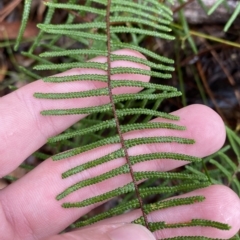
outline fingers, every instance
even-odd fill
[[[83,200],[103,193],[124,185],[132,179],[127,175],[122,175],[88,187],[78,190],[60,201],[56,201],[56,196],[70,186],[78,182],[101,174],[124,164],[125,160],[120,158],[93,169],[84,171],[63,180],[61,178],[61,174],[65,171],[80,164],[95,159],[111,152],[119,148],[117,144],[99,148],[65,160],[53,162],[51,159],[44,162],[39,166],[17,182],[0,192],[0,198],[8,220],[15,230],[22,233],[21,238],[27,240],[32,238],[27,238],[25,234],[30,231],[40,238],[57,233],[98,205],[75,209],[65,209],[60,206],[64,202],[74,202]],[[175,152],[194,155],[201,157],[208,155],[218,150],[224,142],[224,127],[222,122],[218,115],[210,109],[200,105],[193,105],[175,112],[176,115],[183,116],[179,122],[180,125],[187,126],[187,131],[160,130],[150,131],[151,136],[169,135],[187,137],[195,139],[196,143],[192,145],[172,144],[149,144],[131,148],[129,150],[130,155],[133,155],[158,151]],[[180,165],[187,164],[184,162],[169,160],[159,160],[138,164],[134,170],[152,170],[165,171],[170,170]],[[141,132],[136,131],[131,134],[127,134],[126,138],[138,137]],[[148,132],[143,132],[143,134],[148,134]],[[216,141],[216,134],[218,138]],[[43,234],[42,229],[45,230]]]
[[[240,227],[240,199],[232,190],[224,186],[215,185],[204,189],[196,190],[186,194],[181,195],[180,197],[203,196],[206,198],[203,202],[195,203],[192,205],[179,206],[172,208],[159,210],[150,214],[148,218],[149,222],[164,221],[168,224],[189,222],[193,219],[203,219],[222,222],[231,226],[231,230],[220,230],[209,227],[196,227],[174,228],[170,228],[154,232],[156,239],[162,239],[180,236],[203,236],[211,238],[229,239],[239,231]],[[139,210],[135,210],[135,211],[116,217],[99,222],[94,225],[108,224],[113,223],[130,222],[142,215]],[[173,198],[179,198],[178,196]]]
[[[103,240],[131,240],[135,239],[140,240],[155,240],[155,239],[151,232],[150,232],[145,228],[139,225],[131,224],[123,224],[119,224],[105,225],[101,225],[94,227],[87,228],[77,231],[60,235],[57,235],[43,240],[75,240],[77,239],[80,240],[88,240],[92,239]]]
[[[72,92],[89,90],[101,87],[106,87],[106,83],[90,81],[80,81],[68,83],[47,83],[40,80],[33,83],[29,84],[10,94],[0,99],[0,149],[0,178],[14,169],[31,154],[42,146],[50,136],[58,134],[85,116],[81,115],[69,116],[43,116],[39,113],[43,110],[52,109],[78,108],[93,106],[109,102],[109,98],[104,96],[78,99],[51,100],[41,99],[41,100],[34,98],[33,94],[37,92]],[[73,69],[58,75],[63,76],[85,74],[101,74],[106,75],[105,71],[93,69]],[[117,80],[125,79],[129,79],[147,82],[150,77],[136,74],[117,74],[112,77]],[[112,63],[112,67],[126,66],[136,68],[149,69],[145,66],[137,63],[122,61],[116,61]],[[141,54],[131,50],[120,50],[115,52],[120,55],[131,55],[141,58],[145,58]],[[139,88],[129,88],[126,87],[114,89],[114,93],[131,93],[139,91]],[[103,62],[107,61],[105,57],[99,57],[91,61]],[[10,150],[14,147],[14,151]]]

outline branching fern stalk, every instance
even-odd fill
[[[42,111],[43,115],[60,116],[58,115],[104,114],[104,119],[91,126],[66,132],[49,139],[51,143],[62,141],[68,141],[76,137],[110,131],[114,133],[99,140],[56,154],[52,158],[55,162],[104,146],[112,144],[119,144],[119,149],[86,163],[78,165],[71,169],[67,169],[62,175],[63,179],[108,162],[121,158],[125,158],[125,164],[100,175],[76,183],[70,186],[57,196],[57,200],[63,199],[77,190],[96,184],[123,174],[131,176],[131,182],[105,193],[81,201],[62,203],[64,208],[83,207],[103,202],[126,193],[136,193],[136,198],[91,218],[75,223],[76,227],[85,226],[109,217],[121,214],[128,210],[140,208],[143,216],[132,222],[146,226],[149,230],[154,231],[170,228],[176,228],[196,226],[204,226],[218,228],[224,230],[230,229],[228,225],[222,223],[201,219],[193,219],[188,222],[171,224],[164,222],[149,222],[148,215],[157,210],[178,206],[193,204],[204,200],[204,196],[198,196],[160,201],[156,203],[144,204],[144,197],[166,193],[180,193],[205,187],[211,184],[206,176],[192,173],[145,171],[134,171],[133,166],[138,163],[156,160],[169,159],[178,161],[201,162],[200,158],[178,153],[162,152],[155,152],[147,154],[130,155],[129,148],[149,144],[173,143],[180,144],[194,144],[194,140],[172,136],[158,136],[139,138],[125,139],[124,134],[135,130],[156,129],[170,129],[176,131],[184,131],[185,127],[174,123],[162,122],[149,122],[150,119],[158,117],[166,120],[178,121],[178,117],[170,114],[158,111],[158,107],[164,99],[181,96],[181,93],[176,89],[169,86],[133,80],[130,76],[137,74],[156,77],[160,79],[169,79],[171,75],[173,60],[164,57],[136,44],[143,37],[153,37],[172,40],[170,25],[172,18],[172,12],[166,5],[156,0],[141,0],[137,1],[119,0],[89,0],[84,4],[79,4],[77,0],[70,0],[66,3],[59,3],[55,0],[46,3],[49,9],[45,23],[38,25],[41,31],[28,53],[23,53],[29,57],[34,57],[33,53],[36,47],[41,44],[41,35],[46,34],[52,34],[53,40],[49,43],[43,45],[51,51],[43,52],[38,59],[41,64],[37,65],[34,69],[41,70],[55,70],[60,71],[73,68],[80,68],[101,70],[102,74],[83,74],[68,76],[57,76],[44,78],[44,82],[60,83],[78,81],[93,81],[105,84],[102,88],[74,92],[60,93],[35,93],[35,97],[54,101],[58,99],[89,98],[99,96],[109,96],[109,102],[96,106],[82,108],[60,109],[50,109]],[[53,46],[62,35],[81,44],[86,48],[76,49],[64,49]],[[157,178],[164,179],[177,179],[175,186],[139,186],[140,181]],[[66,24],[59,25],[49,24],[56,9],[62,9],[70,12],[67,19]],[[141,64],[155,70],[148,70],[140,68],[126,67],[112,67],[112,63],[119,60]],[[113,51],[125,48],[141,52],[150,59],[144,59],[132,56],[118,54]],[[73,12],[80,16],[91,13],[95,16],[93,22],[74,23]],[[113,94],[113,90],[125,86],[133,88],[142,88],[142,92],[134,93]],[[84,59],[99,55],[106,56],[106,62],[85,62]],[[69,57],[70,61],[62,63],[53,63],[45,57],[52,58],[58,56]],[[128,74],[129,79],[112,79],[115,74]],[[209,239],[204,237],[183,237],[179,236],[171,239]],[[123,35],[127,35],[133,41],[123,42]],[[25,8],[27,13],[31,3],[30,1],[25,1]],[[147,108],[150,102],[154,102],[151,109]],[[25,26],[27,17],[23,17],[23,26]],[[140,116],[144,116],[143,120],[137,121]]]

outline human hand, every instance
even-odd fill
[[[124,159],[117,159],[93,170],[88,170],[63,180],[61,178],[61,173],[70,168],[76,166],[79,162],[83,163],[105,154],[118,148],[117,144],[106,147],[102,147],[61,161],[54,162],[49,158],[22,178],[0,191],[0,240],[34,240],[38,239],[53,240],[91,239],[106,240],[130,239],[147,240],[155,239],[152,234],[142,226],[127,223],[140,216],[140,212],[136,210],[114,218],[108,219],[91,226],[75,231],[61,235],[56,235],[81,216],[87,213],[97,205],[76,209],[65,209],[61,207],[62,201],[57,201],[56,196],[70,185],[92,176],[98,175],[124,163]],[[0,99],[0,178],[12,171],[32,153],[45,144],[48,138],[60,133],[84,116],[40,116],[40,111],[48,109],[62,108],[85,107],[101,104],[108,99],[104,97],[96,97],[88,99],[75,100],[40,100],[33,97],[34,92],[57,92],[95,89],[103,83],[89,82],[77,82],[57,84],[47,83],[39,80],[24,87]],[[169,223],[184,222],[195,218],[199,218],[222,222],[228,224],[232,227],[230,231],[223,231],[212,228],[197,227],[174,229],[166,229],[155,233],[156,238],[167,238],[177,236],[195,236],[199,235],[208,237],[226,239],[232,237],[240,228],[240,201],[237,195],[227,187],[216,185],[201,189],[182,195],[183,197],[201,195],[206,197],[205,201],[188,206],[181,206],[160,210],[151,214],[149,218],[153,221],[165,221]],[[225,139],[225,131],[223,122],[217,114],[207,107],[199,105],[191,105],[173,113],[180,116],[179,124],[187,127],[186,131],[157,130],[137,131],[126,134],[125,138],[132,138],[142,135],[146,136],[171,135],[195,139],[196,143],[192,145],[172,144],[155,144],[132,147],[129,151],[132,155],[157,151],[161,146],[161,151],[176,152],[201,157],[209,155],[217,151],[222,145]],[[68,201],[79,201],[103,193],[126,183],[130,180],[125,174],[112,179],[105,181],[96,185],[79,190],[68,196]],[[167,171],[188,163],[183,161],[164,160],[138,164],[133,168],[137,169]],[[87,73],[95,73],[100,71],[88,69],[72,69],[60,75],[71,75]],[[112,66],[125,65],[135,67],[143,66],[139,64],[120,61],[115,61]],[[127,50],[120,50],[119,54],[129,54],[141,57],[138,53]],[[132,78],[143,81],[149,81],[148,77],[135,74]],[[118,93],[136,91],[131,88],[117,89]],[[105,61],[104,57],[98,57],[95,61]],[[116,79],[127,78],[123,75],[118,75]],[[155,121],[162,121],[160,118]]]

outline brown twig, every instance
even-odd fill
[[[222,118],[225,123],[227,124],[227,120],[221,110],[218,106],[218,105],[215,99],[214,95],[208,85],[206,77],[204,73],[202,65],[200,61],[199,60],[196,64],[197,68],[199,72],[200,77],[202,81],[206,91],[210,98],[218,113]]]
[[[1,22],[15,9],[22,0],[14,0],[12,1],[5,7],[1,10],[0,11],[0,22]]]
[[[174,14],[175,13],[179,11],[185,7],[189,4],[193,2],[194,1],[196,0],[190,0],[188,1],[183,4],[182,4],[176,8],[172,10]]]
[[[239,105],[240,107],[240,93],[236,88],[236,83],[234,79],[228,70],[224,65],[220,58],[218,56],[217,52],[213,49],[211,49],[211,47],[205,40],[205,44],[208,50],[209,48],[210,52],[223,71],[225,74],[230,84],[234,89],[234,92]]]

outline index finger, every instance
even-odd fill
[[[39,113],[43,110],[61,108],[62,109],[71,108],[80,108],[98,105],[109,102],[108,96],[95,97],[79,99],[72,99],[53,101],[55,100],[40,100],[33,97],[34,92],[59,92],[84,91],[106,86],[107,83],[90,81],[79,81],[68,83],[57,84],[44,82],[40,80],[33,83],[29,84],[14,92],[0,99],[0,157],[0,178],[13,170],[31,154],[45,144],[49,137],[60,133],[85,116],[84,115],[58,116],[43,116]],[[60,74],[61,76],[87,74],[106,74],[104,70],[88,69],[73,69]],[[147,82],[150,77],[138,74],[117,74],[112,77],[118,79],[129,79]],[[135,68],[148,69],[148,67],[138,63],[123,61],[112,62],[112,67],[126,66]],[[141,54],[132,50],[119,50],[114,53],[121,55],[129,55],[141,58],[145,57]],[[134,93],[140,89],[134,88],[118,88],[115,93]],[[106,61],[106,57],[97,57],[91,61],[103,62]],[[14,147],[14,151],[10,150]]]

